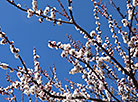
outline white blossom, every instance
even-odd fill
[[[43,13],[45,14],[43,15],[47,15],[49,12],[49,7],[46,7]]]
[[[93,29],[90,33],[90,36],[93,37],[97,34],[96,33]]]
[[[129,9],[128,12],[128,20],[131,20],[132,16],[132,10]]]
[[[0,63],[0,67],[5,70],[7,69],[9,65],[5,63]]]
[[[138,0],[133,0],[133,5],[135,8],[138,4]]]
[[[72,7],[70,6],[67,8],[70,10],[72,10]]]
[[[28,13],[27,17],[30,18],[33,14],[33,10],[32,9],[28,9],[27,12]]]
[[[32,7],[35,12],[37,11],[37,0],[32,0]]]
[[[21,4],[17,4],[18,7],[21,7]]]
[[[121,22],[122,22],[124,27],[125,27],[130,23],[126,20],[128,19],[122,19]]]

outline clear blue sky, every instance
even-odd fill
[[[73,67],[73,66],[66,61],[66,59],[61,58],[60,54],[61,52],[60,50],[56,51],[58,50],[48,48],[48,40],[53,40],[60,41],[64,43],[68,43],[69,42],[66,36],[66,34],[71,34],[74,39],[75,40],[79,40],[83,42],[85,42],[82,35],[77,32],[72,25],[64,24],[61,26],[55,26],[50,22],[44,20],[43,24],[38,22],[38,17],[34,16],[29,19],[27,17],[27,13],[21,11],[17,9],[4,0],[0,0],[0,25],[2,29],[6,34],[10,40],[14,40],[15,42],[15,46],[19,48],[20,49],[20,53],[26,63],[27,67],[32,68],[33,68],[33,55],[32,51],[35,46],[37,50],[37,52],[40,56],[40,59],[39,59],[41,67],[46,70],[50,66],[52,67],[53,63],[56,66],[59,79],[62,80],[63,84],[66,83],[65,78],[71,79],[69,78],[73,77],[73,79],[78,81],[80,75],[69,75],[68,71]],[[83,28],[89,32],[95,29],[95,20],[93,14],[93,7],[91,0],[74,0],[73,4],[73,8],[74,16],[76,20]],[[15,69],[17,65],[21,65],[19,61],[20,60],[15,59],[13,55],[12,55],[10,51],[9,46],[4,46],[0,45],[0,62],[4,62],[9,64],[11,67],[15,67]],[[55,6],[59,8],[58,2],[55,0],[38,0],[38,8],[44,9],[47,4],[52,5],[50,6]],[[6,72],[7,71],[0,69],[0,86],[6,87],[8,84],[5,79],[6,75],[5,76]],[[31,7],[31,0],[14,0],[18,3],[21,3],[22,5],[26,4],[27,7]],[[109,31],[109,29],[104,29],[108,27],[107,25],[103,25],[102,27],[104,27],[102,29],[105,35],[104,36],[108,35]],[[113,14],[116,18],[121,18],[117,16],[116,12],[112,11],[112,7],[110,10]],[[7,102],[1,96],[0,94],[0,98],[1,102]],[[123,0],[120,0],[118,4],[120,6],[124,3]],[[101,19],[101,23],[105,24],[108,22],[104,21],[106,19]],[[62,2],[64,1],[65,6],[67,7],[67,2],[66,0],[61,0]],[[105,0],[107,4],[108,2],[109,4],[108,0]]]

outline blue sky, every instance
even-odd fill
[[[66,83],[65,78],[71,79],[69,78],[73,77],[75,81],[76,80],[80,79],[80,75],[76,75],[72,76],[69,75],[68,72],[73,66],[66,61],[66,59],[61,58],[60,54],[61,52],[60,50],[56,51],[58,50],[48,48],[48,41],[51,40],[60,41],[64,43],[68,43],[69,42],[66,36],[66,34],[73,35],[71,36],[75,39],[73,40],[79,40],[83,42],[87,41],[85,40],[84,40],[82,35],[77,32],[72,25],[64,24],[60,26],[55,26],[50,22],[44,20],[43,24],[38,22],[38,17],[34,16],[29,19],[27,17],[27,13],[21,11],[17,9],[4,0],[0,0],[0,14],[1,12],[0,21],[0,25],[2,29],[6,34],[10,40],[14,40],[15,42],[15,46],[19,48],[20,49],[20,53],[24,60],[28,68],[33,68],[33,50],[34,46],[37,50],[37,52],[40,56],[39,60],[42,68],[46,70],[46,69],[49,70],[48,67],[53,65],[54,63],[56,67],[59,79],[64,83]],[[73,4],[73,8],[74,16],[77,22],[85,29],[89,32],[95,29],[95,20],[93,14],[93,9],[91,0],[86,0],[88,1],[82,0],[74,0]],[[9,64],[11,66],[16,68],[17,65],[21,65],[19,61],[20,60],[15,59],[13,55],[12,55],[10,51],[9,46],[4,46],[0,45],[0,62],[4,62]],[[59,8],[58,2],[55,1],[57,0],[40,0],[38,3],[38,8],[44,9],[47,4],[52,5],[50,6],[55,6]],[[6,71],[0,69],[1,74],[0,75],[0,85],[4,87],[8,84],[5,79],[6,75]],[[101,19],[101,21],[104,25],[103,24],[102,29],[105,35],[104,36],[108,35],[108,33],[109,29],[104,29],[108,27],[106,22],[105,19]],[[28,7],[31,7],[31,0],[14,0],[18,3],[21,3],[23,6],[24,4]],[[116,12],[112,11],[112,7],[110,11],[110,13],[111,11],[116,18],[120,18],[116,15]],[[66,0],[61,0],[65,5],[67,8],[67,4]],[[3,98],[3,97],[0,96],[1,102],[6,102]],[[123,0],[118,4],[120,7],[123,2],[124,4]],[[105,0],[106,3],[109,3],[108,0]]]

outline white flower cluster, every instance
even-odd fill
[[[1,45],[3,45],[7,44],[7,41],[4,39],[3,38],[5,35],[5,33],[0,31],[0,37],[2,40],[0,42]]]
[[[68,9],[71,10],[72,10],[72,6],[69,6]]]
[[[90,36],[93,37],[97,34],[96,33],[93,29],[90,33]]]
[[[5,70],[7,69],[9,65],[5,63],[0,63],[0,67]]]
[[[56,15],[55,12],[56,8],[54,8],[56,7],[52,8],[50,14],[50,18],[55,19]]]
[[[19,52],[20,52],[19,48],[15,48],[13,44],[14,42],[10,45],[10,49],[11,51],[15,56],[15,58],[18,58],[19,56]]]
[[[53,48],[56,47],[56,41],[49,41],[48,46],[49,48]]]
[[[32,0],[32,7],[35,12],[37,11],[37,0]]]
[[[127,6],[128,12],[127,10],[128,16],[128,20],[131,20],[132,18],[132,12],[133,10],[132,9],[134,5],[134,7],[137,6],[137,2],[138,2],[137,0],[133,0],[133,3],[131,4],[131,2],[127,2]],[[133,4],[133,6],[132,5]]]
[[[95,71],[99,76],[101,78],[103,78],[103,81],[99,80],[99,79],[95,73],[91,70],[88,70],[90,71],[86,74],[88,75],[87,78],[88,78],[87,81],[86,81],[89,87],[89,89],[94,89],[94,90],[97,94],[101,94],[101,91],[105,91],[106,90],[104,84],[106,84],[106,82],[104,80],[105,76],[104,78],[103,72],[101,68],[96,68]]]
[[[34,60],[34,66],[35,72],[36,72],[40,70],[40,66],[38,61],[37,60],[39,57],[40,59],[40,56],[36,54],[36,49],[33,50]]]
[[[122,19],[121,22],[122,22],[124,27],[125,27],[130,24],[129,23],[127,20],[128,19]]]
[[[56,10],[56,7],[49,7],[51,6],[45,7],[45,9],[44,10],[38,9],[38,7],[37,0],[32,0],[32,8],[27,8],[27,10],[25,10],[25,9],[21,7],[21,4],[17,4],[12,0],[10,0],[12,1],[8,0],[11,4],[15,6],[16,5],[16,7],[22,10],[27,12],[27,18],[31,18],[31,15],[32,17],[35,13],[35,16],[39,17],[38,21],[41,23],[42,23],[44,18],[48,21],[51,21],[55,24],[61,25],[63,21],[62,22],[61,18],[56,19],[56,12],[57,12],[62,15],[66,16],[67,19],[69,19],[69,16],[67,14],[65,15],[58,12],[60,11]],[[71,23],[67,21],[66,21],[63,23]],[[72,7],[68,7],[71,9],[72,9]]]
[[[1,45],[3,45],[7,44],[7,41],[4,39],[3,38],[0,42]]]
[[[96,38],[97,42],[101,44],[102,42],[101,36],[99,35],[97,35]]]
[[[16,83],[14,84],[12,84],[14,88],[18,88],[19,86],[19,88],[24,90],[24,91],[23,93],[27,95],[32,94],[30,95],[34,95],[34,94],[39,96],[40,98],[44,97],[42,98],[46,97],[44,98],[48,97],[43,95],[47,93],[44,92],[44,89],[49,91],[51,90],[51,86],[50,84],[46,84],[44,87],[42,84],[42,79],[41,81],[42,77],[40,74],[40,72],[33,71],[33,69],[29,69],[28,67],[28,73],[30,74],[24,74],[26,73],[22,74],[21,72],[17,72],[17,75],[20,80],[21,81],[16,81]],[[30,75],[34,75],[33,80],[32,77]],[[24,69],[21,69],[21,71],[24,71]]]
[[[135,89],[132,83],[133,83],[131,79],[129,78],[131,77],[127,77],[127,78],[129,82],[129,84],[130,84],[132,85],[127,85],[126,79],[124,78],[123,78],[120,80],[118,80],[118,92],[119,90],[118,94],[122,96],[121,97],[123,101],[128,100],[126,99],[130,96],[126,93],[129,92],[131,92],[135,90]]]
[[[138,0],[133,0],[133,5],[135,8],[138,4]]]
[[[96,61],[98,66],[101,67],[103,63],[103,61],[104,61],[108,62],[112,59],[108,56],[104,57],[96,57]]]
[[[133,48],[138,45],[137,44],[138,41],[136,36],[132,36],[134,37],[131,37],[130,41],[128,43],[128,47],[131,47]]]
[[[66,96],[66,99],[63,99],[63,102],[83,102],[85,100],[83,99],[73,99],[71,98],[80,97],[85,97],[87,99],[91,98],[90,97],[90,95],[85,91],[87,90],[83,89],[80,90],[76,88],[73,93],[69,92],[64,93],[63,96]]]
[[[129,39],[128,40],[127,32],[122,31],[121,33],[122,35],[123,41],[124,43],[128,43]]]
[[[27,16],[29,19],[31,16],[33,16],[34,12],[36,12],[38,15],[37,16],[40,16],[41,15],[40,13],[41,13],[41,10],[37,10],[37,0],[32,0],[32,9],[27,9],[27,13],[29,14]],[[32,10],[32,9],[34,9]]]
[[[83,68],[80,64],[76,62],[75,64],[74,62],[74,67],[75,68],[71,69],[72,70],[68,73],[73,74],[78,73],[82,71],[83,69]]]
[[[48,7],[46,7],[43,13],[45,14],[43,15],[48,15],[49,11],[50,8]]]
[[[0,32],[0,37],[2,40],[1,39],[0,44],[4,45],[8,43],[10,44],[10,48],[11,52],[15,55],[15,58],[18,58],[19,56],[18,52],[19,53],[20,52],[19,48],[15,48],[14,43],[14,41],[9,41],[7,37],[6,37],[4,32]]]
[[[29,18],[34,15],[32,14],[34,13],[32,9],[28,9],[27,12],[28,13],[27,17]]]
[[[101,23],[99,22],[99,18],[97,14],[98,13],[97,10],[98,7],[97,6],[93,6],[96,7],[92,10],[95,12],[94,15],[96,20],[95,24],[97,25],[96,29],[99,35],[101,35],[102,31],[100,29]],[[96,2],[95,1],[95,3],[96,3]]]

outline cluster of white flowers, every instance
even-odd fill
[[[1,45],[7,44],[7,41],[4,39],[3,38],[5,35],[5,33],[0,31],[0,37],[2,40],[0,42]]]
[[[59,18],[57,22],[58,25],[62,25],[61,19]]]
[[[37,13],[36,16],[38,17],[42,15],[43,13],[44,12],[40,9],[35,12]]]
[[[3,38],[0,42],[1,45],[3,45],[7,44],[7,41],[4,39]]]
[[[122,22],[124,27],[125,27],[130,24],[129,23],[127,20],[128,19],[122,19],[121,22]]]
[[[44,18],[48,21],[51,21],[55,24],[61,25],[62,23],[62,22],[61,18],[57,19],[56,18],[56,12],[60,12],[57,10],[56,11],[56,7],[48,7],[50,6],[46,7],[45,8],[44,10],[38,9],[37,0],[32,0],[32,8],[27,8],[27,10],[23,9],[21,6],[21,4],[17,4],[12,0],[10,1],[8,0],[11,4],[16,5],[16,6],[24,11],[26,11],[28,15],[27,14],[27,18],[29,18],[35,14],[37,17],[42,17],[37,20],[41,23],[42,23]],[[67,16],[65,17],[69,19],[68,17],[69,17],[66,13]],[[69,7],[70,9],[72,8],[70,7]]]
[[[56,8],[52,8],[50,14],[50,18],[55,19],[56,15],[55,12]]]
[[[39,57],[40,59],[40,56],[36,54],[36,49],[33,50],[34,60],[34,66],[35,72],[36,72],[40,70],[40,66],[38,61],[37,60]]]
[[[5,63],[0,63],[0,67],[5,70],[7,69],[9,65]]]
[[[130,41],[128,43],[128,47],[130,47],[134,48],[137,44],[137,38],[138,37],[135,36],[131,37]]]
[[[103,63],[103,61],[109,62],[111,58],[108,56],[104,57],[96,57],[97,65],[97,66],[101,67]]]
[[[87,99],[91,98],[90,97],[90,96],[86,91],[85,89],[81,89],[81,92],[80,90],[76,88],[73,93],[69,92],[64,93],[63,96],[66,96],[66,99],[63,99],[63,102],[83,102],[85,100],[83,99],[73,99],[71,98],[80,97],[85,97]]]
[[[34,15],[32,14],[34,13],[32,9],[28,9],[27,12],[28,13],[27,17],[29,18]]]
[[[122,79],[118,81],[118,92],[119,90],[118,94],[121,95],[122,100],[124,100],[124,101],[130,96],[126,93],[129,92],[133,92],[131,91],[135,90],[133,85],[131,84],[133,83],[132,80],[131,81],[129,77],[126,79],[128,79],[130,86],[128,86],[125,78],[122,78]]]
[[[37,0],[32,0],[32,7],[35,12],[37,11]]]
[[[127,10],[128,16],[128,20],[131,20],[132,16],[132,11],[134,10],[132,10],[133,6],[134,6],[135,7],[137,4],[137,0],[133,0],[133,2],[131,5],[131,1],[130,3],[128,0],[127,5],[128,12]],[[132,5],[133,4],[133,5],[132,7]]]
[[[122,35],[123,41],[124,43],[128,43],[129,39],[128,40],[127,32],[122,31],[121,33]]]
[[[15,58],[18,58],[19,56],[19,52],[20,52],[19,48],[15,48],[13,44],[14,42],[10,45],[10,49],[11,51],[15,56]]]
[[[46,7],[44,11],[44,15],[48,15],[49,11],[50,8],[48,7]]]
[[[101,44],[102,42],[101,36],[99,35],[97,35],[96,38],[97,42]]]
[[[4,32],[0,32],[0,37],[2,40],[0,42],[1,45],[3,45],[7,44],[7,41],[10,45],[10,49],[11,51],[15,56],[15,58],[18,58],[19,56],[18,52],[19,53],[20,52],[19,48],[15,48],[14,43],[14,41],[9,41],[7,37],[6,37]]]
[[[133,0],[133,5],[135,8],[138,4],[138,0]]]
[[[97,10],[98,7],[96,5],[93,7],[96,7],[92,10],[95,12],[94,15],[96,20],[95,24],[97,25],[96,29],[99,35],[101,35],[102,31],[100,29],[100,25],[101,25],[99,21],[99,18],[97,14],[98,13]],[[95,3],[96,3],[96,2],[95,1]]]
[[[41,77],[40,72],[36,71],[36,68],[33,72],[33,69],[29,69],[28,67],[28,74],[22,74],[23,71],[24,73],[24,69],[20,68],[20,71],[22,72],[17,72],[17,75],[20,80],[21,81],[17,81],[11,85],[15,88],[19,88],[24,90],[24,91],[23,93],[27,95],[32,94],[30,95],[34,95],[34,94],[39,96],[39,98],[44,100],[45,98],[46,100],[46,97],[49,97],[44,95],[46,94],[44,90],[48,91],[49,93],[51,89],[51,84],[47,83],[44,87],[44,85],[42,85],[42,75]],[[32,75],[35,77],[30,76]]]
[[[40,10],[40,9],[38,10],[38,8],[37,8],[37,0],[32,0],[32,9],[27,9],[27,13],[28,13],[27,17],[30,18],[31,16],[33,16],[34,13],[36,13],[36,16],[39,16],[42,15],[43,12],[42,12],[42,10]],[[32,10],[32,9],[34,9]]]
[[[78,73],[82,71],[83,69],[83,68],[79,63],[75,63],[73,70],[72,68],[71,71],[68,73],[73,74]]]
[[[49,41],[48,46],[49,48],[53,48],[56,47],[56,41]]]
[[[90,33],[90,36],[93,37],[97,34],[96,33],[93,29]]]
[[[71,10],[72,10],[72,6],[69,6],[68,9]]]

